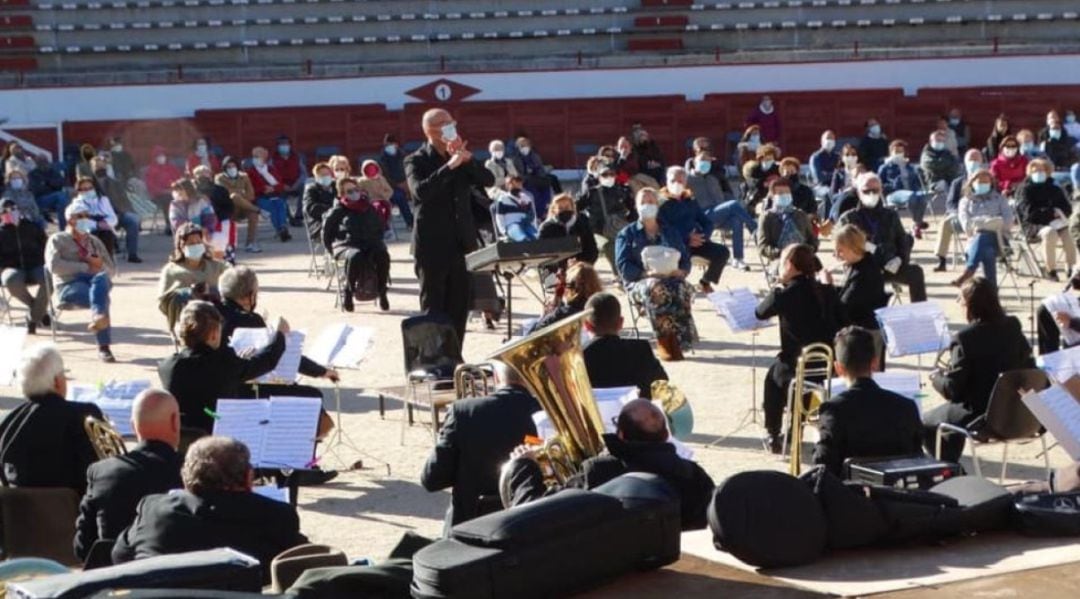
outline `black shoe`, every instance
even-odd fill
[[[933,272],[942,272],[946,271],[946,258],[938,256],[938,263],[936,267],[934,267]]]
[[[1052,281],[1057,282],[1061,281],[1060,280],[1059,276],[1056,270],[1050,270],[1047,274],[1047,278]]]
[[[51,318],[47,313],[42,316],[41,321],[42,326],[47,327],[51,327],[52,323]]]
[[[298,217],[293,217],[289,219],[289,225],[292,227],[300,227],[304,226],[304,222],[302,218]]]
[[[36,334],[37,323],[36,323],[28,317],[26,320],[26,325],[27,333],[31,335]]]
[[[390,307],[387,295],[384,291],[379,297],[378,302],[379,300],[379,306],[382,311],[389,311]]]
[[[139,256],[135,255],[130,255],[127,260],[130,263],[142,263],[143,261]]]
[[[342,292],[341,302],[341,306],[344,311],[349,312],[354,312],[354,301],[351,292],[347,291]]]
[[[770,434],[763,439],[763,443],[767,451],[773,454],[777,454],[778,455],[782,453],[783,445],[783,438],[779,435],[772,435]]]
[[[286,242],[292,239],[292,237],[287,227],[278,231],[278,237],[282,242]]]
[[[117,361],[108,346],[99,347],[98,354],[99,359],[103,362],[108,363],[114,363]]]
[[[298,486],[318,486],[330,481],[338,476],[337,470],[323,470],[316,467],[309,470],[297,470],[294,475]]]

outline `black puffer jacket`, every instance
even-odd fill
[[[1016,209],[1021,223],[1027,236],[1034,237],[1042,227],[1050,224],[1056,218],[1055,209],[1060,211],[1067,217],[1071,215],[1072,209],[1064,191],[1050,179],[1042,183],[1035,183],[1028,177],[1018,186],[1016,194]]]
[[[322,227],[322,240],[324,247],[335,253],[346,248],[363,249],[377,246],[384,247],[382,221],[373,207],[369,206],[366,211],[353,211],[338,202],[325,214]]]
[[[23,219],[16,225],[0,226],[0,269],[12,268],[27,269],[43,266],[46,237],[44,231],[36,224],[28,220]]]
[[[324,187],[312,182],[305,187],[302,202],[302,208],[306,217],[309,237],[315,241],[321,240],[322,220],[325,213],[335,204],[336,198],[335,193],[332,187]]]

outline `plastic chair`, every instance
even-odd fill
[[[1035,368],[1006,371],[999,375],[992,391],[986,412],[965,427],[944,423],[938,424],[935,443],[935,456],[940,460],[943,434],[949,432],[963,435],[967,438],[976,476],[982,477],[981,466],[977,453],[977,445],[1002,442],[1002,466],[998,482],[1003,482],[1006,475],[1008,463],[1008,450],[1010,442],[1025,442],[1037,438],[1041,441],[1045,468],[1048,478],[1051,472],[1043,426],[1021,400],[1021,392],[1025,390],[1041,391],[1049,387],[1050,382],[1046,372]]]
[[[413,425],[413,409],[417,407],[430,410],[433,439],[437,438],[440,412],[456,399],[454,388],[454,372],[457,366],[463,363],[458,336],[449,316],[439,313],[428,313],[404,319],[401,324],[406,390],[404,405],[406,413],[402,423],[401,440],[404,444],[405,425]]]

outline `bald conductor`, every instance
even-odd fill
[[[466,140],[459,136],[454,118],[445,109],[431,109],[423,115],[422,126],[427,142],[404,160],[407,182],[416,204],[416,213],[412,244],[412,251],[415,261],[415,271],[420,283],[420,310],[444,313],[451,319],[458,334],[459,342],[463,344],[470,299],[471,281],[465,266],[465,254],[477,248],[477,233],[472,214],[472,194],[474,189],[494,186],[494,176],[481,163],[474,159]]]
[[[87,470],[88,488],[82,500],[76,526],[74,548],[76,556],[85,561],[90,554],[93,546],[98,540],[114,540],[133,521],[138,503],[147,495],[167,492],[182,487],[180,475],[181,459],[177,451],[180,439],[180,418],[177,400],[168,392],[160,389],[146,389],[135,398],[132,411],[132,422],[139,444],[126,455],[109,458],[92,464]]]

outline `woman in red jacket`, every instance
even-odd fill
[[[167,216],[172,199],[171,192],[171,187],[174,182],[183,177],[181,170],[169,161],[164,148],[160,146],[154,146],[150,151],[151,160],[144,173],[144,180],[148,193],[155,204],[165,216],[165,222],[166,234],[171,234],[170,226]]]
[[[200,137],[195,140],[192,153],[187,157],[185,171],[188,176],[193,176],[194,169],[201,165],[211,168],[212,172],[217,173],[221,171],[221,163],[219,158],[210,152],[210,141],[208,137]]]
[[[1007,135],[1000,143],[998,156],[990,163],[990,172],[994,177],[1002,194],[1008,197],[1012,196],[1018,184],[1026,178],[1027,172],[1028,158],[1019,152],[1019,143],[1013,135]]]

